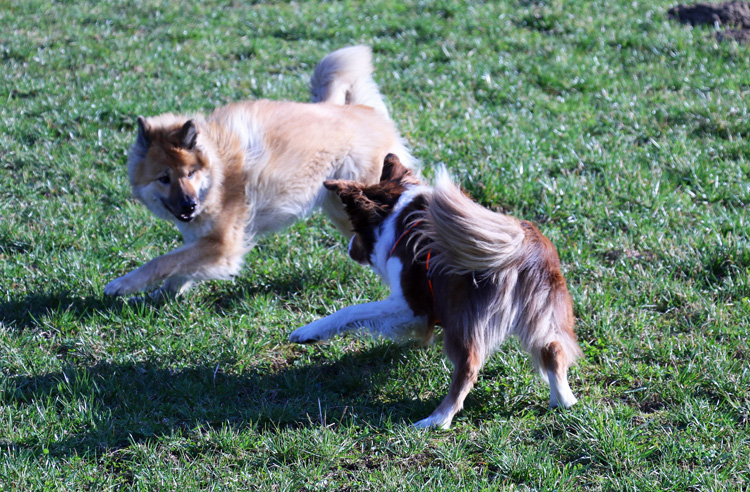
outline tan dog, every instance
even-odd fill
[[[309,214],[317,206],[321,206],[341,232],[350,238],[352,227],[336,195],[326,190],[322,183],[327,179],[344,179],[371,184],[378,182],[385,156],[391,151],[408,156],[372,76],[371,52],[367,46],[356,46],[338,50],[325,57],[315,69],[311,84],[312,104],[263,100],[242,102],[220,107],[208,116],[164,114],[146,119],[139,117],[137,138],[129,153],[128,170],[134,196],[145,204],[156,216],[174,223],[183,235],[185,246],[154,259],[137,269],[109,283],[103,291],[109,295],[124,295],[163,284],[154,294],[183,292],[196,281],[211,279],[228,279],[239,273],[245,253],[253,246],[256,236],[278,230]]]

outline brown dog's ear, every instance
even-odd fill
[[[174,134],[173,142],[176,147],[188,150],[193,150],[197,142],[198,130],[194,120],[190,119]]]
[[[354,181],[337,179],[338,180],[328,180],[324,181],[324,187],[329,190],[334,192],[346,203],[360,197],[364,198],[363,191],[363,185]]]
[[[380,181],[391,181],[400,179],[407,175],[411,175],[411,171],[406,168],[395,154],[390,153],[385,156],[383,167],[381,174]]]
[[[323,183],[325,188],[338,194],[342,188],[345,182],[344,180],[327,180]]]
[[[363,185],[354,181],[346,180],[326,180],[324,183],[325,188],[336,193],[344,205],[348,214],[353,220],[355,216],[364,215],[371,215],[379,210],[377,204],[365,194]]]

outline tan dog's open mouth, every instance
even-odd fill
[[[197,206],[194,204],[182,210],[174,210],[167,201],[162,199],[162,203],[165,207],[171,213],[179,220],[183,222],[191,222],[195,218]]]

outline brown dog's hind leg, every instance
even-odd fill
[[[460,345],[453,340],[448,331],[445,333],[445,349],[454,366],[454,370],[449,391],[445,398],[430,416],[414,424],[417,427],[437,427],[445,429],[449,428],[453,418],[463,407],[464,400],[476,382],[482,365],[482,355],[474,345],[467,347]]]
[[[568,408],[575,404],[577,400],[573,394],[568,384],[567,373],[570,364],[561,343],[557,341],[553,341],[541,350],[541,358],[543,369],[547,373],[550,390],[550,408],[561,406]]]

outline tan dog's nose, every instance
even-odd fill
[[[195,211],[197,204],[194,197],[188,196],[184,196],[179,205],[182,212],[186,214],[189,214]]]

